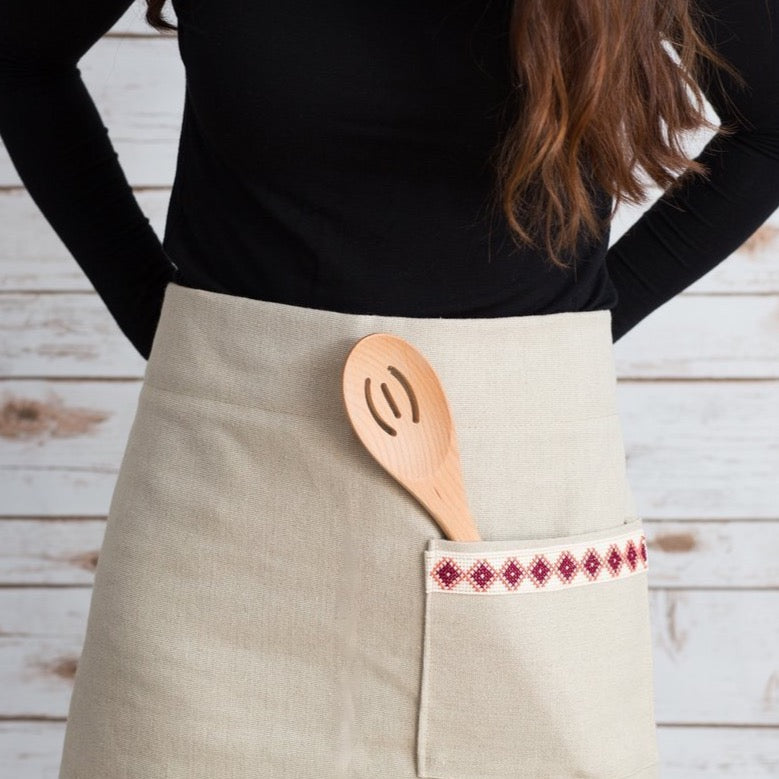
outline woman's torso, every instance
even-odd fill
[[[494,174],[490,158],[513,103],[507,39],[510,0],[371,4],[347,0],[306,6],[238,0],[177,0],[178,44],[186,72],[186,93],[180,145],[163,246],[177,266],[177,283],[251,297],[331,310],[416,316],[495,316],[609,308],[617,302],[604,262],[609,234],[566,255],[571,269],[554,268],[542,248],[516,248],[504,217],[491,203]],[[612,203],[604,194],[597,204],[601,216]]]

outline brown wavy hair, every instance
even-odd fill
[[[707,62],[723,68],[740,84],[746,83],[738,71],[707,44],[699,29],[706,12],[690,0],[515,0],[509,22],[510,55],[514,63],[512,85],[516,100],[506,103],[504,119],[512,112],[506,131],[490,157],[497,182],[490,205],[503,211],[516,246],[538,245],[532,233],[542,232],[549,261],[560,267],[570,267],[559,255],[574,248],[579,240],[599,237],[622,202],[641,204],[647,197],[647,187],[641,180],[641,169],[665,192],[679,185],[686,175],[709,175],[706,166],[686,155],[683,146],[685,132],[704,128],[731,135],[733,128],[708,121],[699,78]],[[161,15],[166,0],[147,0],[146,22],[160,31],[178,29]],[[592,198],[598,186],[614,199],[610,213],[601,221]]]

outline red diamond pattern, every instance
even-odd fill
[[[542,555],[537,555],[531,564],[529,571],[532,582],[539,588],[544,586],[550,577],[552,572],[552,567],[546,558]]]
[[[555,545],[478,554],[466,551],[436,550],[425,550],[426,565],[428,573],[428,591],[457,592],[476,594],[527,593],[539,590],[559,589],[611,580],[648,569],[646,539],[641,527],[631,534],[616,534],[612,537],[571,545],[567,548]],[[608,574],[601,575],[605,568]]]
[[[569,551],[565,551],[559,556],[555,566],[555,571],[562,582],[567,583],[572,581],[579,569],[579,563],[573,555]]]
[[[592,581],[597,580],[599,573],[603,566],[603,562],[595,549],[591,547],[587,551],[582,561],[581,568],[585,573],[588,579]]]
[[[432,573],[436,580],[443,589],[452,589],[463,577],[463,572],[451,558],[443,558],[435,567]]]
[[[631,570],[635,570],[638,563],[638,553],[634,542],[631,538],[626,545],[625,559]]]
[[[506,560],[500,570],[500,576],[508,590],[516,590],[519,586],[522,579],[526,576],[526,572],[522,565],[518,562],[516,558],[513,557]]]
[[[486,561],[479,561],[470,568],[466,574],[467,577],[475,589],[485,591],[490,587],[498,575],[494,568]]]
[[[618,576],[624,560],[620,551],[616,544],[612,544],[609,549],[605,562],[607,567],[614,577]]]

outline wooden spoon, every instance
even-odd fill
[[[424,506],[449,539],[459,541],[481,541],[474,519],[467,505],[454,426],[446,397],[437,375],[427,361],[410,343],[399,337],[384,333],[374,333],[360,338],[349,352],[343,368],[343,393],[347,414],[358,437],[376,461]]]

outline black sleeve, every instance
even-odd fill
[[[77,64],[81,57],[121,16],[134,0],[58,0],[53,3],[0,0],[0,134],[11,160],[30,195],[78,263],[124,333],[142,356],[148,358],[161,307],[163,291],[175,268],[137,202],[125,176],[101,118],[83,82]]]
[[[612,310],[612,335],[614,342],[651,312],[711,270],[753,234],[779,206],[779,0],[697,0],[706,15],[701,32],[708,42],[740,72],[749,88],[741,88],[721,69],[706,68],[700,85],[721,123],[735,124],[739,131],[728,138],[715,134],[697,158],[711,169],[710,177],[693,176],[674,194],[663,194],[608,250],[605,263],[618,292],[618,303]],[[721,74],[721,86],[715,74]]]

